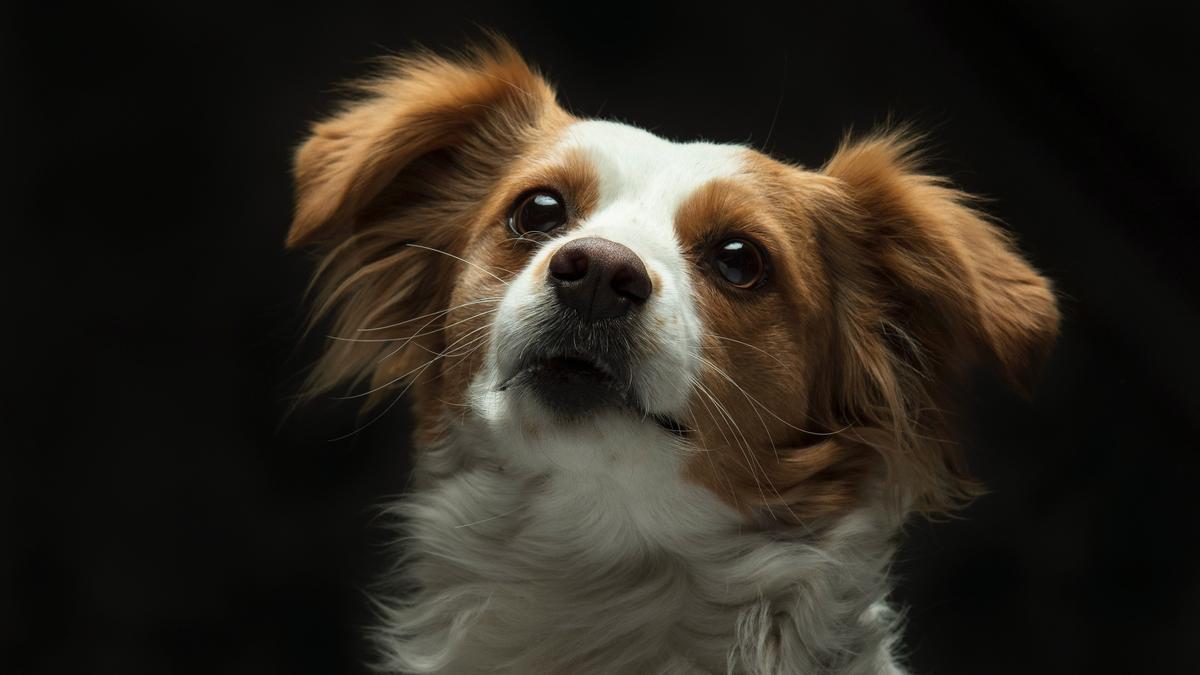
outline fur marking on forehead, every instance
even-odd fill
[[[600,210],[618,202],[633,202],[664,223],[669,223],[678,206],[705,183],[717,178],[731,178],[744,172],[743,156],[746,150],[739,146],[699,142],[675,143],[638,128],[619,123],[600,121],[582,121],[572,125],[559,143],[559,152],[580,150],[592,163],[600,182]]]

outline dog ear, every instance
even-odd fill
[[[322,256],[313,282],[317,292],[312,323],[332,312],[334,338],[309,377],[301,400],[331,389],[342,382],[370,378],[375,393],[406,379],[415,364],[440,350],[440,311],[447,307],[454,285],[456,267],[482,209],[506,171],[549,128],[570,120],[558,105],[551,87],[508,45],[498,39],[460,59],[448,59],[426,54],[389,60],[380,74],[359,85],[360,95],[327,120],[316,124],[295,156],[296,213],[287,240],[288,247],[313,246]]]
[[[1008,236],[972,207],[972,198],[919,170],[912,139],[894,131],[844,143],[821,171],[837,180],[842,196],[823,227],[823,251],[836,282],[833,286],[838,341],[823,385],[836,393],[826,406],[830,416],[855,429],[854,437],[882,454],[910,506],[926,512],[943,512],[979,493],[979,486],[970,478],[958,446],[948,441],[944,410],[952,404],[953,387],[974,363],[993,361],[1012,384],[1028,392],[1058,333],[1059,314],[1051,284],[1023,259]]]
[[[881,283],[887,327],[903,334],[898,337],[928,358],[938,357],[922,345],[949,346],[949,354],[968,361],[981,356],[994,358],[1011,384],[1028,393],[1058,334],[1059,314],[1050,282],[1031,267],[1017,251],[1011,239],[971,206],[971,197],[948,186],[944,180],[920,172],[912,139],[897,132],[844,142],[823,170],[844,183],[857,216],[842,225],[857,242],[857,255]],[[965,365],[943,362],[943,366]]]
[[[478,187],[479,176],[488,176],[519,152],[530,131],[549,113],[559,112],[553,91],[506,42],[495,40],[489,47],[477,49],[465,59],[453,60],[427,55],[391,59],[377,76],[356,85],[362,95],[329,119],[317,124],[295,155],[294,174],[296,193],[294,219],[286,240],[289,247],[337,239],[353,231],[386,188],[414,169],[436,174],[415,177],[432,189],[454,177],[465,182],[460,189]],[[441,150],[454,160],[434,167],[419,161]]]

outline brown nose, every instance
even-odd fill
[[[573,240],[562,246],[552,257],[549,264],[549,283],[554,288],[560,302],[576,311],[582,320],[587,321],[618,317],[645,303],[652,293],[652,283],[641,259],[629,248],[611,240],[595,237],[586,237]]]

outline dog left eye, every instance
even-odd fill
[[[765,279],[767,266],[765,254],[755,243],[744,239],[733,238],[723,241],[715,247],[711,254],[711,260],[714,268],[728,284],[741,289],[751,289],[756,287]]]
[[[557,193],[546,190],[538,190],[526,194],[518,199],[509,217],[509,228],[519,236],[536,232],[547,233],[565,224],[568,218],[567,210],[563,199]]]

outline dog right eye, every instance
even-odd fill
[[[509,216],[509,226],[515,235],[521,236],[532,233],[547,233],[567,223],[568,217],[565,201],[555,192],[548,190],[534,190],[523,195],[517,201]]]

